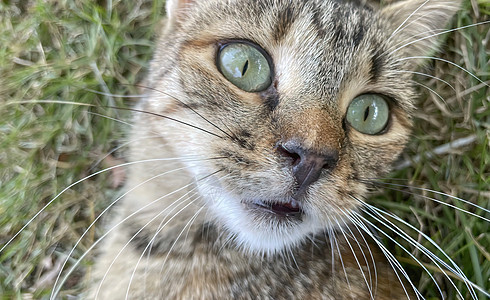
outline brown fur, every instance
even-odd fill
[[[113,224],[124,220],[104,247],[96,268],[90,294],[94,296],[100,285],[99,299],[122,299],[129,285],[132,299],[205,299],[304,299],[370,299],[370,289],[376,299],[403,299],[414,296],[412,288],[397,276],[375,243],[367,244],[358,227],[352,225],[352,211],[356,211],[367,189],[362,180],[383,176],[403,149],[410,132],[414,95],[409,75],[396,71],[414,69],[414,65],[398,60],[406,56],[425,55],[434,48],[435,39],[429,39],[395,52],[393,50],[420,32],[441,27],[457,8],[455,1],[434,1],[419,11],[418,16],[437,10],[437,17],[420,19],[390,38],[391,33],[424,1],[412,0],[380,10],[356,2],[322,1],[240,0],[182,1],[172,0],[167,3],[168,20],[154,57],[147,81],[152,90],[138,109],[168,116],[174,120],[140,113],[135,116],[133,139],[159,135],[132,143],[131,161],[179,157],[178,161],[134,164],[127,185],[129,192],[120,208],[120,215]],[[284,199],[293,196],[298,188],[288,160],[277,151],[277,144],[290,143],[318,154],[335,153],[339,156],[331,170],[324,170],[319,178],[300,197],[305,214],[301,220],[274,219],[244,208],[245,221],[234,227],[228,224],[237,216],[221,209],[230,203],[219,202],[237,200],[236,207],[245,207],[252,199]],[[226,80],[216,67],[216,55],[220,45],[233,40],[247,40],[260,46],[273,59],[273,83],[267,90],[256,93],[245,92]],[[350,127],[344,120],[348,105],[354,97],[366,93],[380,93],[390,98],[391,115],[387,129],[379,135],[365,135]],[[255,233],[260,241],[270,238],[286,239],[297,234],[301,227],[301,239],[292,240],[275,249],[264,246],[250,247]],[[205,130],[196,129],[175,120],[185,122]]]

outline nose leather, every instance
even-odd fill
[[[283,147],[284,151],[282,152],[291,157],[300,157],[295,159],[292,165],[292,172],[295,178],[298,187],[295,193],[295,198],[301,196],[311,184],[317,181],[320,177],[323,171],[331,171],[336,166],[338,159],[338,152],[334,150],[325,150],[320,153],[302,148],[298,146],[291,147]]]

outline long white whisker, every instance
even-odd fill
[[[116,94],[108,92],[103,92],[92,89],[86,88],[82,88],[86,91],[90,92],[94,94],[100,95],[108,97],[121,98],[126,98],[135,99],[146,98],[150,95],[146,94],[128,95],[120,94]]]
[[[409,56],[411,57],[406,57],[398,59],[397,61],[403,61],[413,59],[431,59],[441,61],[447,63],[456,67],[460,69],[466,73],[471,76],[479,82],[485,85],[485,86],[490,87],[490,85],[486,83],[480,79],[475,75],[466,69],[462,67],[455,63],[445,59],[437,57],[425,56]]]
[[[172,216],[167,221],[162,227],[155,235],[152,240],[156,237],[159,232],[164,229],[167,224],[168,224],[184,210],[191,205],[200,198],[198,197],[197,197],[183,207]],[[126,299],[129,297],[130,287],[140,261],[143,258],[144,254],[148,248],[152,243],[148,243],[140,257],[133,271],[128,284],[126,295]],[[132,239],[140,233],[143,229],[142,227],[132,238]],[[129,244],[131,240],[129,242],[120,250],[124,250]],[[154,220],[153,218],[152,221]]]
[[[340,250],[337,240],[335,236],[336,235],[332,235],[333,241],[335,244],[335,246],[339,255],[339,259],[341,263],[344,274],[347,284],[349,288],[349,290],[352,290],[348,277],[343,260],[341,251]],[[333,272],[332,275],[334,274]],[[333,248],[333,245],[332,246]]]
[[[421,251],[436,265],[447,278],[451,284],[455,287],[456,291],[460,294],[459,290],[457,288],[454,283],[450,278],[444,271],[439,264],[440,263],[446,267],[454,271],[453,269],[438,257],[436,256],[425,247],[416,241],[407,234],[401,230],[397,230],[398,228],[396,225],[382,217],[385,221],[383,221],[368,211],[362,210],[367,214],[381,224]],[[411,253],[400,244],[388,235],[381,231],[383,234],[391,240],[418,263],[431,278],[435,284],[441,296],[444,297],[442,291],[439,286],[435,279],[432,275],[420,261]],[[357,199],[360,203],[364,204],[365,202]],[[461,297],[463,299],[462,294]]]
[[[121,254],[140,233],[155,220],[159,217],[164,213],[165,213],[167,209],[172,208],[169,213],[176,209],[183,202],[182,200],[184,197],[195,189],[193,189],[176,200],[170,205],[165,209],[153,217],[147,222],[135,233],[131,237],[126,243],[118,252],[107,269],[99,283],[98,286],[95,297],[97,299],[104,281],[112,268],[114,264]],[[196,200],[197,198],[192,201],[186,205],[173,216],[177,216],[182,210],[186,208]],[[193,196],[198,193],[194,191]],[[129,285],[131,282],[132,278],[131,276]],[[174,206],[175,203],[178,203],[178,205]],[[190,197],[185,200],[191,199]]]
[[[393,72],[397,73],[407,73],[419,75],[431,78],[436,80],[442,82],[448,86],[455,92],[456,92],[455,88],[448,82],[447,81],[435,76],[421,72],[412,71],[406,70],[400,70],[396,71]]]
[[[447,103],[445,99],[438,93],[437,92],[426,85],[423,84],[412,80],[412,82],[416,84],[417,85],[421,86],[425,88],[434,94],[439,98],[447,105]]]
[[[425,256],[429,258],[441,272],[445,276],[461,298],[462,300],[463,297],[451,278],[450,279],[449,275],[442,269],[441,264],[455,274],[458,274],[458,273],[445,262],[434,254],[429,250],[411,237],[403,231],[399,230],[397,226],[379,214],[380,213],[372,212],[384,219],[386,221],[381,221],[379,218],[365,210],[362,210],[367,214],[381,224],[386,227],[406,241],[422,252]],[[425,267],[412,255],[410,255],[427,273],[431,278],[436,285],[442,297],[443,297],[442,291],[441,291],[439,286],[433,277]],[[403,249],[406,249],[398,243],[396,244]],[[472,293],[473,299],[477,299],[473,295],[474,291]],[[460,278],[465,275],[459,274]],[[409,251],[405,251],[406,253],[410,253]],[[470,287],[470,291],[472,290]]]
[[[327,242],[327,236],[328,234],[328,239],[331,250],[331,275],[333,279],[335,272],[335,253],[334,249],[333,232],[333,226],[328,226],[326,231],[325,232],[325,239]],[[330,217],[329,220],[330,222]]]
[[[452,208],[481,219],[487,222],[490,222],[490,220],[484,217],[463,209],[456,206],[434,198],[427,196],[423,195],[419,195],[408,191],[406,191],[392,187],[392,186],[401,187],[409,187],[407,186],[398,184],[390,183],[378,182],[375,184],[385,185],[384,187],[392,190],[401,192],[420,197],[424,199],[430,200],[438,203]],[[484,208],[478,205],[472,203],[466,200],[444,193],[429,189],[425,188],[414,187],[410,187],[410,188],[418,190],[431,192],[437,194],[456,200],[458,200],[462,202],[472,206],[478,209],[480,209],[487,213],[490,213],[490,210]]]
[[[363,222],[365,222],[380,232],[380,229],[372,224],[373,223],[369,221],[360,214],[354,211],[349,213],[353,222],[367,234],[368,234],[381,250],[387,259],[395,274],[408,299],[411,299],[407,291],[403,282],[398,273],[399,272],[401,273],[411,286],[417,297],[417,299],[424,298],[412,282],[410,278],[401,265],[391,252],[380,242],[366,226]]]
[[[145,248],[142,253],[139,260],[138,261],[133,272],[133,274],[135,273],[136,269],[148,248],[147,258],[147,262],[145,266],[145,275],[148,271],[149,259],[150,259],[151,251],[153,245],[155,241],[157,236],[165,226],[164,222],[165,222],[166,218],[166,216],[161,222],[158,227],[157,231],[150,240]],[[203,207],[197,211],[191,219],[196,218],[198,214],[202,209]],[[198,194],[198,192],[194,192],[188,199],[189,201],[193,197]],[[146,287],[146,277],[144,277],[143,282],[143,286]],[[199,199],[199,197],[195,197],[197,198],[192,201]],[[144,290],[146,294],[146,288],[142,289]],[[129,284],[131,284],[132,279],[131,279]],[[192,189],[196,191],[196,188]],[[178,242],[176,240],[174,243]],[[139,234],[139,231],[136,233]],[[129,288],[128,286],[128,290],[129,292]]]
[[[118,202],[123,198],[134,190],[150,181],[162,176],[167,175],[173,172],[182,170],[187,168],[185,167],[175,169],[159,174],[150,178],[130,189],[117,198],[104,209],[94,220],[87,228],[82,234],[70,251],[67,256],[67,257],[64,261],[59,273],[54,283],[53,288],[55,289],[64,268],[73,253],[79,244],[85,236],[100,218],[111,208]]]
[[[146,163],[160,161],[168,161],[177,160],[177,158],[164,158],[162,159],[150,159],[124,163],[114,166],[98,171],[79,180],[71,184],[65,188],[53,198],[36,213],[13,237],[9,239],[5,245],[0,249],[0,253],[28,226],[41,214],[57,199],[64,193],[68,190],[82,182],[88,179],[98,175],[105,172],[112,170],[116,168],[128,166],[140,163]]]
[[[430,243],[443,254],[454,267],[458,272],[456,272],[450,268],[446,265],[447,268],[452,271],[452,273],[456,275],[462,279],[465,283],[470,291],[473,289],[467,285],[470,285],[479,289],[480,290],[482,289],[474,283],[469,280],[464,273],[459,267],[443,249],[427,235],[417,228],[409,223],[405,221],[396,215],[382,210],[374,206],[364,203],[364,205],[372,210],[377,211],[379,216],[379,213],[387,215],[409,227],[421,235]],[[484,292],[486,296],[490,297],[490,295],[488,292]],[[387,218],[382,218],[385,219]]]
[[[114,230],[129,219],[134,216],[141,211],[147,208],[161,200],[188,187],[193,185],[195,183],[189,183],[182,187],[156,199],[137,210],[126,217],[104,233],[100,238],[96,241],[79,257],[77,261],[69,270],[65,276],[60,283],[58,288],[52,293],[53,297],[49,298],[54,299],[59,292],[62,286],[67,279],[80,263],[97,244],[98,244],[108,235]],[[203,180],[212,175],[218,173],[216,172],[206,177],[202,178],[198,180]]]
[[[167,92],[160,90],[156,88],[146,86],[136,85],[136,86],[160,93],[169,97],[179,102],[180,103],[199,117],[206,122],[228,137],[232,140],[236,140],[236,135],[235,137],[233,133],[228,133],[205,117],[186,103],[182,101],[178,98],[175,96]],[[185,76],[183,73],[181,76]]]
[[[147,139],[155,138],[159,136],[146,136],[148,137],[143,137],[135,139],[133,139],[122,144],[114,148],[106,154],[97,160],[92,166],[91,170],[100,164],[103,160],[112,155],[112,154],[125,147],[132,143]]]
[[[427,0],[418,7],[395,29],[391,35],[390,34],[389,40],[401,29],[408,20],[424,6],[431,0]]]
[[[418,16],[417,18],[413,20],[406,24],[405,25],[403,28],[401,28],[399,32],[401,32],[407,28],[410,27],[411,24],[417,23],[417,24],[418,27],[423,27],[427,28],[428,29],[427,31],[416,34],[410,38],[413,38],[419,36],[424,36],[428,33],[431,33],[437,31],[441,31],[445,29],[433,29],[431,28],[423,22],[418,23],[417,22],[422,19],[426,18],[429,16],[433,15],[432,12],[430,12],[423,15]],[[397,45],[400,44],[399,42]],[[420,30],[420,28],[419,28],[419,32]]]
[[[373,264],[374,274],[374,282],[376,285],[375,289],[374,296],[376,296],[377,285],[378,281],[378,275],[377,271],[376,262],[370,246],[364,237],[364,236],[361,232],[358,226],[355,222],[352,222],[352,223],[361,237],[368,250],[371,260]],[[348,219],[352,221],[350,218],[353,217],[349,214],[347,214],[344,210],[343,212],[347,217]],[[370,270],[369,268],[368,271]]]
[[[130,286],[137,268],[146,251],[148,251],[148,255],[149,257],[151,250],[150,246],[151,247],[159,234],[165,227],[175,216],[180,213],[180,211],[175,215],[173,216],[166,222],[163,225],[161,224],[166,220],[162,220],[162,223],[160,223],[158,228],[157,230],[148,244],[143,251],[135,267],[131,276],[130,283],[128,284],[128,288],[127,293],[129,293]],[[166,256],[163,262],[160,271],[160,275],[163,271],[163,269],[168,257],[182,234],[185,230],[187,225],[186,225],[178,236],[175,240],[171,247],[168,251]],[[192,219],[198,215],[198,213],[206,206],[202,206],[201,209],[198,210],[187,224],[191,224]],[[221,180],[229,175],[225,175],[220,178]],[[200,198],[199,197],[198,197],[190,203],[197,201],[196,200]],[[146,280],[145,283],[146,285]]]
[[[295,260],[294,253],[292,251],[291,247],[288,247],[287,249],[289,253],[290,254],[293,261],[296,267],[300,273],[301,275],[301,271],[298,264],[297,263],[296,258]]]
[[[337,224],[340,231],[348,245],[359,269],[365,282],[367,288],[368,288],[371,298],[372,299],[374,299],[372,289],[372,285],[369,284],[365,274],[354,250],[351,244],[348,240],[348,238],[345,233],[342,227],[338,221],[336,218],[336,220]],[[353,235],[353,239],[358,243],[359,248],[360,248],[366,262],[367,262],[367,260],[359,244]],[[368,270],[370,279],[371,279],[369,268],[369,264],[367,263]]]
[[[50,99],[33,99],[29,100],[11,101],[10,102],[4,103],[5,106],[17,104],[67,104],[80,106],[93,107],[97,107],[97,106],[93,104],[83,103],[72,101],[66,101]]]
[[[171,212],[176,209],[177,206],[174,206],[174,204],[179,203],[179,205],[183,202],[182,199],[188,194],[195,190],[195,188],[192,189],[185,194],[177,199],[168,206],[163,210],[153,217],[136,232],[130,239],[122,248],[113,259],[111,263],[104,274],[99,284],[96,292],[95,299],[97,299],[99,293],[103,283],[105,280],[110,270],[119,256],[126,248],[135,237],[156,219],[164,213],[169,209],[172,208],[169,212]],[[184,208],[191,204],[189,203],[184,207]],[[180,212],[183,210],[181,210],[174,215],[176,215]],[[198,194],[195,191],[193,195]],[[160,200],[160,198],[156,200]]]
[[[227,132],[215,124],[211,122],[206,118],[198,112],[184,102],[178,99],[178,98],[171,94],[158,89],[146,86],[138,85],[137,84],[133,86],[135,86],[156,92],[160,93],[177,101],[184,105],[194,113],[211,125],[226,135],[233,140],[234,138],[233,134],[231,134],[231,130],[228,129],[230,133]],[[149,94],[135,95],[117,95],[109,93],[102,92],[90,89],[85,89],[93,93],[110,97],[129,98],[146,98],[150,96]],[[161,97],[155,97],[157,99]],[[164,98],[163,96],[160,98]]]
[[[174,242],[168,251],[163,263],[161,267],[160,274],[163,270],[163,268],[166,263],[171,252],[174,248],[176,244],[186,229],[189,231],[191,226],[197,218],[200,213],[205,207],[204,204],[201,208],[196,211],[196,212],[189,220],[183,228],[176,238]],[[134,276],[136,269],[142,258],[142,256],[141,256],[136,265],[133,272],[132,277]],[[153,243],[153,239],[157,236],[155,234],[155,237],[149,242]],[[145,254],[146,248],[145,249],[142,254],[143,255]],[[148,249],[148,254],[151,250],[152,249]],[[198,201],[199,197],[195,199]],[[146,283],[146,276],[145,278],[145,285]],[[128,293],[129,291],[129,286],[128,288]]]
[[[422,41],[433,37],[444,34],[463,29],[467,28],[481,25],[490,23],[490,21],[484,21],[477,23],[459,27],[447,30],[417,39],[407,43],[391,51],[389,54],[390,55],[409,45]]]
[[[367,257],[362,248],[362,246],[344,219],[341,219],[345,226],[352,236],[358,247],[361,252],[362,255],[366,264],[368,274],[369,278],[369,284],[366,282],[368,288],[370,292],[371,298],[373,299],[375,298],[375,294],[373,291],[374,286],[373,285],[371,270]],[[370,253],[373,264],[375,276],[377,279],[376,272],[376,266],[374,262],[374,258],[370,250],[370,248],[363,236],[359,231],[358,231]],[[345,217],[351,221],[350,219],[350,215],[340,208],[339,208],[345,216]],[[361,271],[365,280],[364,273],[361,269]],[[357,258],[355,254],[353,253],[355,257],[357,263]],[[353,251],[352,247],[351,246],[351,251]],[[361,268],[359,262],[358,265]],[[349,247],[350,247],[350,243],[348,242],[349,243]]]
[[[100,117],[117,122],[118,123],[126,125],[131,127],[135,127],[135,125],[128,122],[123,121],[117,118],[112,117],[102,114],[94,112],[92,112],[88,111],[87,113],[91,115],[97,116]]]

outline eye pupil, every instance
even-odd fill
[[[364,121],[366,121],[368,119],[370,111],[370,106],[367,106],[366,110],[365,108],[364,117]]]
[[[232,42],[222,46],[219,50],[217,60],[217,66],[219,70],[225,78],[237,87],[248,92],[258,92],[266,90],[270,85],[272,81],[272,77],[271,66],[268,60],[268,56],[263,49],[256,45],[245,42]]]
[[[390,108],[383,96],[376,94],[363,94],[353,99],[349,105],[346,116],[346,119],[351,126],[358,131],[365,134],[372,135],[380,134],[387,126],[390,114]]]
[[[249,64],[249,60],[246,60],[246,61],[242,69],[242,76],[244,76],[248,69]]]

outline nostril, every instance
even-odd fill
[[[336,166],[339,159],[339,155],[338,151],[325,148],[320,152],[309,149],[305,149],[298,145],[292,142],[287,142],[285,143],[278,143],[275,148],[280,155],[288,160],[291,164],[291,170],[297,185],[297,190],[295,195],[299,197],[303,193],[305,192],[309,185],[310,185],[319,179],[321,174],[325,171],[330,173]]]
[[[339,157],[337,152],[333,152],[332,150],[332,152],[324,156],[324,164],[322,167],[323,169],[330,170],[334,168],[337,164]]]
[[[290,150],[283,146],[284,145],[279,144],[276,148],[279,153],[284,157],[288,158],[292,160],[292,165],[295,166],[300,163],[301,159],[301,156],[297,153],[293,151],[295,150]]]

